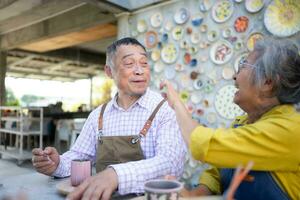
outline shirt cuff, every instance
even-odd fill
[[[132,170],[128,164],[129,163],[123,163],[125,164],[120,164],[112,165],[108,166],[113,168],[117,174],[118,178],[118,192],[121,196],[122,195],[133,193],[139,193],[143,192],[143,184],[141,190],[139,190],[136,188],[134,187],[138,185],[136,177],[135,179],[132,174],[133,174]]]
[[[55,177],[65,177],[70,176],[70,172],[70,169],[69,171],[68,169],[69,173],[68,172],[67,173],[65,168],[64,160],[61,155],[60,157],[60,161],[56,170],[53,172],[52,176]]]
[[[204,127],[203,126],[199,126],[193,130],[190,137],[190,150],[193,157],[197,160],[204,161],[208,151],[210,141],[214,133],[213,129]]]

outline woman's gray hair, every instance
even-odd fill
[[[113,61],[118,48],[119,47],[122,45],[134,45],[142,47],[145,51],[146,53],[146,48],[137,40],[133,38],[127,37],[118,40],[114,42],[109,46],[107,47],[106,54],[106,65],[112,68],[112,70],[115,66],[114,65],[115,63]]]
[[[273,95],[276,96],[281,104],[295,104],[300,102],[300,51],[299,44],[295,41],[290,39],[268,38],[264,38],[264,39],[257,41],[254,48],[254,52],[256,53],[256,60],[254,64],[256,66],[255,70],[254,81],[253,79],[255,85],[259,86],[263,84],[265,80],[271,80],[274,85],[273,91]]]

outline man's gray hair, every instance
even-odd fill
[[[146,54],[146,48],[137,40],[133,38],[127,37],[118,40],[114,42],[109,46],[107,47],[106,54],[106,65],[112,68],[116,67],[114,65],[115,63],[113,61],[115,57],[116,53],[116,52],[118,48],[119,47],[123,45],[134,45],[142,47],[142,50],[143,48]]]
[[[258,87],[263,84],[265,80],[270,80],[274,83],[273,95],[276,96],[281,104],[295,104],[300,102],[300,53],[299,44],[294,40],[289,39],[269,38],[264,38],[264,39],[257,41],[254,48],[254,52],[256,53],[256,60],[254,65],[258,67],[255,68],[254,83]]]

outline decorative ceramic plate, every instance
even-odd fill
[[[222,77],[226,80],[232,80],[233,76],[235,73],[234,69],[231,67],[224,67],[222,71]]]
[[[160,51],[156,49],[157,50],[153,50],[151,53],[151,59],[155,62],[159,60],[160,58]]]
[[[181,74],[179,78],[179,82],[183,88],[185,88],[189,86],[190,82],[190,77],[186,74]]]
[[[176,71],[183,71],[185,69],[184,65],[180,64],[181,63],[176,63],[175,68]]]
[[[200,11],[205,12],[209,10],[211,8],[213,3],[212,0],[204,0],[200,3],[199,7]]]
[[[153,66],[155,72],[158,73],[162,72],[164,68],[164,64],[160,62],[158,62],[154,64],[154,68]]]
[[[198,13],[198,14],[192,16],[191,21],[192,25],[197,27],[201,25],[204,19],[204,16],[202,14]]]
[[[196,54],[198,52],[198,48],[195,46],[191,46],[186,50],[191,54]]]
[[[142,20],[139,20],[137,24],[137,28],[138,32],[142,33],[145,32],[146,32],[147,28],[147,24],[145,20],[144,19],[140,19]]]
[[[218,23],[222,23],[226,21],[230,18],[233,13],[234,9],[234,7],[233,3],[229,0],[221,0],[216,2],[212,9],[212,17],[214,21]]]
[[[193,92],[191,95],[191,102],[195,104],[199,104],[201,102],[202,98],[202,96],[200,92]]]
[[[267,30],[272,34],[279,37],[287,37],[296,34],[300,29],[300,4],[298,0],[276,0],[271,2],[269,6],[267,8],[264,14],[264,23]]]
[[[178,54],[179,53],[177,48],[176,47],[173,43],[168,43],[170,44],[165,45],[162,50],[161,53],[161,58],[165,63],[169,64],[173,63],[177,60]]]
[[[238,66],[241,60],[246,59],[248,55],[248,53],[243,53],[237,57],[234,63],[234,68],[235,72],[238,72]]]
[[[197,90],[201,90],[204,86],[204,81],[202,79],[198,79],[194,81],[193,84],[194,88]]]
[[[182,27],[181,26],[177,26],[173,28],[172,33],[173,39],[177,41],[183,38],[184,32]]]
[[[263,8],[264,4],[264,0],[246,0],[245,3],[245,7],[247,11],[251,13],[255,13],[259,11]]]
[[[156,46],[158,41],[158,36],[156,32],[154,31],[148,31],[147,33],[146,31],[145,38],[145,43],[147,48],[152,48]]]
[[[236,32],[241,33],[246,31],[248,27],[249,23],[249,21],[248,17],[244,16],[241,16],[237,18],[234,23],[234,27],[236,31]]]
[[[226,119],[232,120],[233,119],[237,116],[241,115],[244,113],[237,105],[233,103],[233,99],[234,95],[237,90],[233,85],[228,85],[219,89],[216,94],[215,98],[215,102],[214,102],[217,113],[221,116]]]
[[[212,46],[210,50],[210,57],[212,61],[216,64],[220,65],[225,63],[229,61],[231,58],[233,54],[233,48],[231,44],[227,41],[223,40],[220,40]]]
[[[207,40],[211,42],[212,42],[216,41],[219,37],[219,32],[215,30],[210,30],[212,31],[208,31],[207,34]]]
[[[206,24],[202,24],[200,27],[200,32],[204,33],[207,32],[207,25]]]
[[[189,97],[189,92],[187,91],[181,91],[179,94],[180,99],[185,103],[188,101]]]
[[[150,22],[152,26],[153,27],[155,28],[160,27],[163,21],[163,17],[161,13],[160,12],[156,12],[158,13],[153,14],[150,19]]]
[[[175,78],[176,74],[176,72],[173,66],[170,66],[166,67],[164,71],[164,74],[167,80],[168,78],[170,80]]]
[[[199,43],[200,39],[200,36],[198,32],[193,32],[195,33],[191,34],[191,41],[194,45],[195,44]]]
[[[181,9],[177,10],[174,16],[174,19],[175,23],[179,24],[183,24],[187,22],[190,16],[188,9],[184,8],[179,8]]]
[[[249,51],[253,51],[256,41],[257,41],[263,38],[263,34],[258,32],[257,33],[253,33],[248,37],[247,44],[247,48]]]
[[[211,112],[206,115],[206,119],[209,124],[214,124],[216,122],[217,118],[217,117],[216,113],[212,112]]]
[[[224,39],[225,37],[225,39],[230,37],[232,35],[233,31],[231,28],[227,27],[222,30],[222,35]]]
[[[164,26],[166,31],[171,31],[173,27],[173,22],[171,21],[167,21],[165,25],[166,26]]]

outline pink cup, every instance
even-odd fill
[[[90,160],[72,160],[71,165],[71,185],[73,186],[77,186],[81,184],[85,179],[91,176],[91,164]]]

